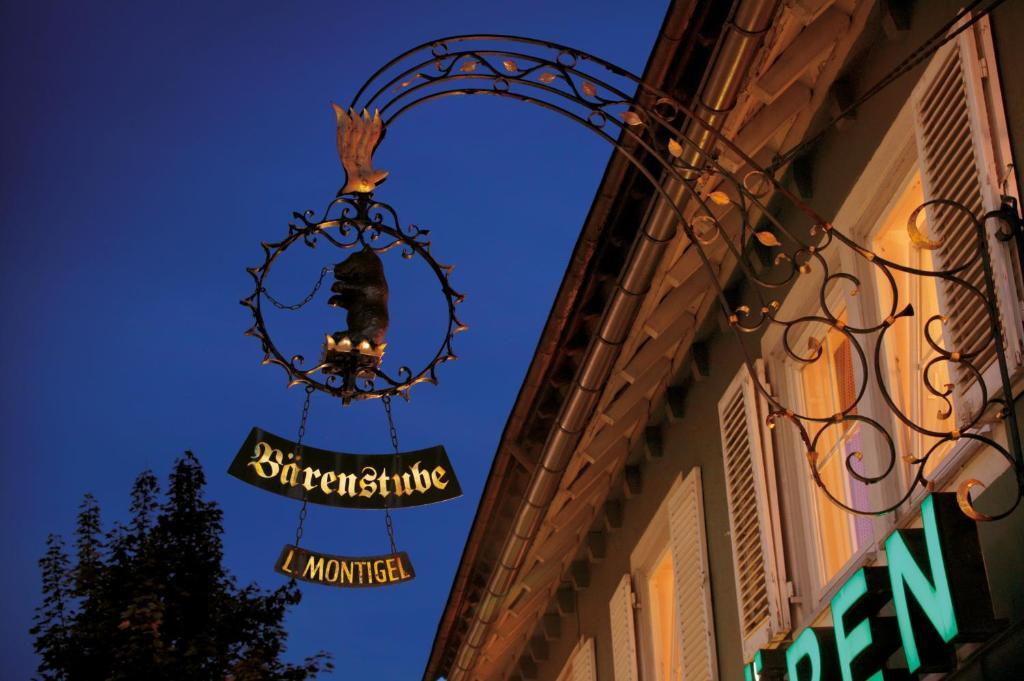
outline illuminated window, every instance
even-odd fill
[[[662,681],[681,681],[682,671],[678,638],[675,623],[675,598],[673,565],[671,551],[666,547],[647,576],[647,591],[649,602],[648,613],[652,652],[657,680]]]
[[[939,354],[927,343],[924,328],[925,321],[940,313],[938,293],[938,279],[911,275],[896,269],[891,269],[902,305],[910,302],[915,312],[914,316],[898,320],[886,333],[884,348],[888,371],[890,395],[898,408],[914,423],[925,429],[938,432],[949,432],[956,424],[952,397],[947,401],[927,388],[926,379],[936,391],[943,392],[950,388],[949,364],[945,362],[928,363]],[[890,210],[883,218],[872,244],[873,250],[886,259],[915,269],[930,271],[936,268],[931,250],[914,247],[908,235],[907,221],[915,208],[924,202],[920,173],[916,173],[894,201]],[[937,440],[901,424],[898,428],[900,452],[921,458]],[[877,277],[880,310],[889,311],[892,303],[891,286],[880,270]],[[952,441],[940,446],[929,459],[925,474],[929,476],[952,447]],[[922,234],[928,234],[924,210],[918,216],[917,226]],[[942,324],[932,323],[932,334],[942,343]]]
[[[685,478],[679,476],[655,513],[630,556],[631,573],[624,575],[609,604],[611,619],[614,677],[621,681],[676,681],[717,678],[717,662],[713,636],[707,636],[714,628],[708,568],[700,468],[693,468]]]
[[[831,327],[823,338],[809,338],[811,347],[820,347],[821,355],[817,361],[805,365],[800,376],[806,415],[816,418],[825,418],[845,410],[855,401],[857,388],[850,342],[845,333]],[[858,453],[862,451],[861,438],[861,423],[845,422],[839,425],[824,424],[817,448],[817,470],[822,483],[837,500],[849,506],[864,508],[867,504],[867,486],[853,478],[846,470],[847,459],[860,474]],[[832,502],[821,488],[813,484],[814,512],[821,540],[818,544],[823,582],[827,582],[843,567],[859,547],[871,539],[871,524],[863,518],[855,517]],[[846,323],[845,309],[837,317]]]

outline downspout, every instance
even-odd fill
[[[451,681],[464,681],[472,671],[480,650],[486,641],[489,626],[494,622],[544,518],[567,466],[593,413],[598,400],[649,287],[666,248],[676,234],[676,224],[670,208],[660,202],[646,215],[644,228],[633,243],[626,263],[608,304],[596,335],[591,342],[560,412],[555,427],[548,436],[528,488],[515,516],[510,533],[473,616],[448,676]],[[738,0],[713,58],[712,67],[699,92],[699,101],[707,111],[706,120],[719,128],[736,100],[742,80],[774,15],[778,0]],[[686,130],[698,144],[690,159],[694,166],[712,146],[714,135]],[[680,201],[684,191],[674,182],[668,189],[671,196]]]

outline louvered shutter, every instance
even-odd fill
[[[594,643],[593,638],[585,638],[578,646],[572,658],[572,664],[571,681],[596,681],[596,669]]]
[[[613,663],[614,681],[638,681],[638,666],[636,648],[636,637],[633,607],[633,593],[630,575],[626,574],[622,578],[609,603]]]
[[[717,665],[706,541],[700,469],[695,467],[681,483],[673,487],[669,503],[669,528],[675,584],[676,606],[679,622],[681,642],[681,659],[684,681],[713,681],[717,679]]]
[[[763,396],[759,395],[747,368],[742,367],[723,395],[718,404],[728,506],[731,544],[744,660],[749,662],[758,650],[783,638],[790,628],[789,607],[782,590],[786,581],[779,517],[778,498],[770,433],[762,427],[767,410]],[[756,368],[764,385],[763,365],[758,361]]]
[[[913,94],[916,135],[925,200],[946,199],[962,203],[977,217],[1000,206],[1001,174],[1005,176],[1006,154],[994,145],[993,130],[1002,128],[1001,98],[994,78],[995,65],[980,61],[977,27],[965,31],[936,53]],[[981,371],[990,394],[1000,386],[995,348],[982,303],[962,287],[944,280],[939,283],[939,303],[948,321],[944,326],[944,344],[952,351],[980,353],[971,362]],[[932,240],[941,240],[941,245],[934,251],[936,268],[947,269],[969,264],[960,276],[982,292],[986,291],[973,223],[965,213],[949,206],[931,206],[925,211]],[[1010,247],[994,238],[995,220],[986,225],[997,290],[997,299],[1011,373],[1020,367],[1020,312],[1017,300],[1017,268],[1010,253]],[[971,418],[977,411],[980,392],[975,375],[963,366],[955,364],[951,367],[958,418]],[[987,40],[987,23],[979,22],[985,29],[981,36]]]

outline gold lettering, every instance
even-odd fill
[[[396,558],[393,557],[386,560],[388,573],[388,581],[392,582],[397,581],[397,574],[396,576],[397,569],[396,562]]]
[[[323,580],[324,562],[324,557],[315,558],[310,554],[305,568],[302,574],[303,578],[318,579]]]
[[[400,475],[396,473],[392,476],[393,478],[394,492],[396,496],[402,496],[411,493],[411,483],[409,473],[407,472]]]
[[[282,485],[289,485],[293,487],[298,484],[298,474],[299,470],[297,464],[291,462],[282,466],[280,476],[280,481]]]
[[[338,477],[339,484],[338,489],[338,494],[341,496],[347,496],[356,497],[356,487],[357,475],[349,473],[347,474],[339,474]]]
[[[363,584],[364,580],[363,572],[363,568],[364,564],[363,561],[357,561],[356,565],[358,566],[358,578],[359,584]]]
[[[420,462],[416,461],[410,468],[417,492],[424,493],[430,489],[431,481],[430,475],[427,471],[419,470]]]
[[[399,569],[401,577],[404,580],[412,578],[405,570],[404,562],[399,555],[398,561]]]
[[[322,492],[326,495],[333,493],[329,486],[337,480],[337,475],[333,472],[327,470],[320,479],[320,487]]]
[[[389,492],[388,491],[388,478],[386,469],[381,469],[381,472],[378,477],[379,485],[379,491],[381,496],[387,496]]]
[[[333,582],[337,580],[339,572],[339,561],[336,559],[331,559],[327,561],[325,573],[325,580],[328,582]],[[333,568],[333,577],[332,574],[332,566]]]
[[[305,475],[305,479],[302,484],[307,491],[311,491],[316,487],[312,482],[313,477],[319,478],[321,475],[321,471],[307,467],[303,469]]]
[[[432,480],[433,484],[437,489],[442,490],[446,488],[448,484],[448,481],[443,480],[447,470],[440,466],[436,466],[432,472]]]
[[[351,561],[343,561],[341,564],[341,583],[353,584],[354,567]]]
[[[362,471],[362,476],[359,481],[360,487],[360,496],[369,498],[373,496],[377,486],[375,482],[378,473],[371,467],[365,467]]]
[[[273,450],[269,444],[261,441],[256,445],[253,460],[248,462],[246,466],[252,466],[256,472],[261,478],[268,479],[275,477],[279,471],[282,458],[282,453],[278,450]],[[269,467],[269,471],[264,470],[264,466]]]
[[[294,555],[294,550],[290,549],[287,557],[282,567],[282,571],[290,574],[289,567]]]
[[[386,582],[388,577],[386,569],[386,561],[382,560],[378,560],[373,562],[374,573],[378,582]]]

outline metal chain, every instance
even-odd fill
[[[305,390],[305,395],[297,438],[297,442],[296,461],[299,461],[303,450],[302,443],[305,433],[311,399],[314,389],[313,385],[306,385]],[[302,538],[304,530],[304,523],[308,513],[308,500],[306,492],[304,490],[302,501],[302,505],[299,512],[298,523],[295,534],[294,546],[298,547]]]
[[[321,287],[327,273],[331,268],[329,265],[322,268],[319,277],[311,292],[299,303],[293,304],[286,304],[282,303],[273,297],[266,288],[261,287],[260,291],[273,305],[279,309],[293,311],[300,309],[311,301]]]
[[[389,433],[394,453],[391,473],[394,478],[399,473],[398,469],[399,465],[399,447],[397,431],[394,422],[391,406],[391,396],[385,395],[382,399],[388,423]],[[390,511],[390,495],[385,500],[384,511],[385,509],[385,524],[390,544],[391,555],[397,555],[398,552],[395,538],[393,521]]]

